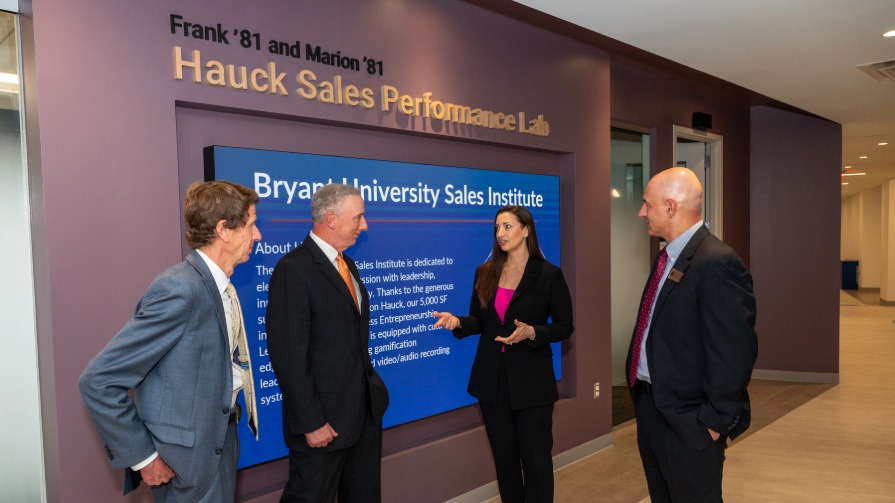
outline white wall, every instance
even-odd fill
[[[889,232],[888,228],[893,220],[890,214],[895,208],[891,200],[895,191],[895,182],[890,181],[885,188],[878,186],[848,197],[842,200],[841,234],[841,260],[859,260],[859,271],[858,284],[859,288],[883,288],[883,284],[888,281],[890,285],[887,289],[887,295],[895,297],[895,278],[886,279],[895,272],[895,267],[890,263],[894,260],[888,250],[895,250],[887,243],[895,237],[895,232]]]
[[[842,199],[841,224],[841,250],[840,255],[842,260],[858,260],[860,256],[861,216],[860,217],[861,203],[861,194],[855,194]]]
[[[888,303],[895,303],[895,217],[893,213],[895,209],[895,180],[890,180],[882,186],[882,205],[881,209],[882,221],[881,243],[880,294],[881,301]]]
[[[875,187],[861,193],[862,205],[861,213],[862,219],[861,251],[859,261],[859,288],[880,288],[882,243],[881,239],[882,227],[882,187]]]

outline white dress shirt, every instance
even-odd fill
[[[310,232],[310,236],[323,252],[339,273],[339,269],[337,259],[339,252],[333,247],[318,237],[312,232]],[[351,276],[355,291],[355,295],[358,300],[359,308],[363,308],[362,304],[363,300],[361,294],[357,281],[352,273]]]

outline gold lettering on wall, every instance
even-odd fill
[[[528,121],[525,112],[512,113],[490,110],[438,100],[430,90],[418,96],[401,93],[396,86],[384,84],[379,87],[379,111],[386,113],[393,112],[409,116],[505,131],[517,131],[529,135],[545,137],[550,134],[550,125],[542,113],[534,118]],[[191,50],[186,58],[181,46],[173,46],[174,80],[190,80],[194,83],[285,96],[290,94],[283,83],[288,74],[277,70],[276,62],[271,61],[262,67],[249,68],[242,65],[226,64],[216,60],[209,60],[203,64],[200,50]],[[318,78],[316,73],[308,69],[299,69],[295,75],[295,81],[299,86],[293,90],[298,97],[327,104],[372,109],[376,106],[377,93],[372,88],[359,86],[346,82],[342,75],[336,74],[330,80]]]

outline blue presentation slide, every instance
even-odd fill
[[[282,396],[268,358],[265,327],[268,281],[279,258],[301,244],[312,227],[310,201],[314,191],[328,183],[346,183],[356,186],[362,193],[369,228],[345,254],[354,259],[370,296],[371,320],[369,346],[373,365],[388,386],[391,402],[383,420],[386,428],[475,403],[466,390],[478,336],[457,340],[446,329],[434,329],[431,311],[447,311],[462,316],[468,312],[476,266],[487,260],[492,249],[494,213],[502,206],[516,204],[529,208],[535,218],[540,245],[547,260],[559,266],[559,178],[555,176],[215,146],[206,148],[206,178],[232,181],[256,190],[261,198],[256,207],[261,238],[248,262],[237,267],[232,279],[241,301],[249,343],[259,412],[260,438],[258,443],[241,420],[239,434],[241,442],[240,469],[288,455],[282,436]],[[553,347],[556,378],[561,377],[559,344]]]

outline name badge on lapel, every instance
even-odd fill
[[[683,272],[677,269],[672,269],[668,275],[668,279],[676,283],[680,283],[680,282],[684,276]]]

